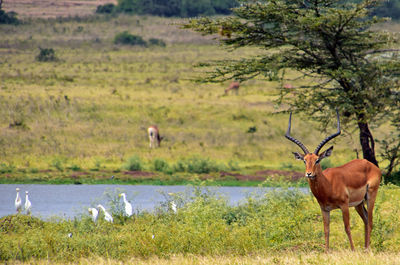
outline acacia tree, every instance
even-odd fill
[[[342,123],[358,128],[363,157],[377,165],[373,138],[369,126],[384,120],[386,114],[399,109],[399,86],[400,62],[396,48],[400,39],[391,33],[370,29],[376,24],[382,22],[382,19],[367,16],[382,0],[363,0],[359,3],[339,0],[269,0],[267,1],[240,1],[240,7],[234,8],[232,16],[223,18],[201,18],[189,20],[183,27],[206,34],[219,33],[222,44],[228,47],[237,48],[248,46],[260,47],[260,53],[252,57],[208,62],[203,65],[213,68],[207,76],[200,78],[204,81],[220,82],[230,79],[245,80],[260,76],[285,80],[287,69],[295,69],[309,83],[296,88],[289,86],[281,86],[281,99],[290,105],[293,111],[303,112],[326,125],[328,120],[326,112],[338,108],[342,116]]]

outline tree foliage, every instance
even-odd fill
[[[283,81],[287,79],[287,69],[294,69],[309,82],[301,87],[281,87],[281,101],[287,102],[292,110],[304,112],[326,126],[330,118],[334,116],[332,112],[335,108],[339,108],[343,123],[358,127],[364,158],[378,165],[375,155],[374,140],[369,128],[369,123],[376,124],[385,120],[387,114],[399,109],[399,90],[400,62],[398,54],[399,36],[387,32],[375,31],[371,27],[384,20],[368,16],[382,0],[364,0],[358,3],[336,0],[303,1],[294,0],[254,1],[241,1],[241,6],[233,9],[233,16],[215,19],[207,18],[193,19],[183,26],[205,34],[213,34],[218,33],[222,36],[221,41],[225,46],[235,48],[252,46],[260,48],[260,54],[253,57],[209,62],[202,65],[212,67],[212,71],[202,80],[216,82],[230,79],[245,80],[260,76]]]

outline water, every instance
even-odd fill
[[[87,208],[99,204],[103,204],[107,209],[110,197],[106,194],[114,196],[121,192],[125,192],[129,201],[131,202],[135,210],[144,211],[142,210],[152,211],[163,202],[167,201],[164,194],[182,192],[188,192],[194,189],[187,186],[164,186],[142,185],[50,185],[28,184],[2,184],[0,187],[0,217],[16,213],[14,204],[16,196],[16,187],[20,188],[20,194],[23,205],[25,202],[25,191],[29,191],[29,199],[32,204],[32,215],[46,219],[53,216],[69,219],[82,214],[87,214]],[[263,194],[272,188],[244,187],[207,187],[208,190],[215,192],[227,198],[233,206],[245,200],[245,198],[251,194]],[[303,192],[309,192],[304,187]]]

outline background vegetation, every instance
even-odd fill
[[[258,50],[249,48],[238,51],[230,51],[220,48],[211,37],[206,38],[178,28],[185,20],[143,16],[112,16],[94,16],[39,19],[27,19],[20,25],[2,25],[0,46],[0,144],[2,181],[13,178],[50,179],[54,176],[53,172],[59,172],[62,178],[71,175],[64,172],[79,171],[90,171],[93,176],[106,177],[123,169],[131,156],[139,156],[142,170],[155,171],[154,165],[157,159],[165,161],[168,166],[161,171],[159,165],[156,172],[188,172],[188,168],[179,170],[179,163],[186,163],[187,158],[194,157],[198,166],[202,160],[218,166],[209,166],[211,172],[217,169],[235,170],[247,173],[266,169],[303,170],[303,165],[292,158],[291,152],[299,148],[283,137],[287,124],[288,115],[277,113],[285,109],[285,105],[278,106],[273,101],[279,97],[278,89],[282,84],[272,81],[256,79],[242,83],[238,96],[223,93],[228,84],[199,84],[191,81],[205,70],[194,67],[199,63],[211,58],[220,59],[258,54]],[[344,134],[336,139],[334,154],[326,166],[335,166],[357,157],[360,148],[357,134],[344,128]],[[297,115],[293,121],[293,133],[308,146],[314,146],[330,132],[321,131],[309,117]],[[122,34],[138,36],[145,40],[155,39],[166,45],[135,46],[115,43],[115,39]],[[151,124],[157,124],[165,138],[158,149],[149,150],[146,129]],[[392,129],[391,124],[384,124],[372,130],[377,139],[384,139]],[[393,31],[399,31],[396,23],[383,26]],[[291,85],[299,86],[308,80],[298,79]],[[327,130],[335,130],[334,122]]]
[[[231,13],[231,8],[240,6],[240,0],[216,0],[212,1],[206,0],[199,0],[195,1],[185,0],[118,0],[117,5],[108,3],[104,5],[100,5],[97,9],[97,13],[112,13],[119,12],[143,15],[152,15],[170,17],[185,17],[206,16],[219,14],[226,15]],[[381,6],[372,12],[371,16],[386,17],[397,20],[400,18],[400,0],[388,0],[382,2]],[[348,1],[349,2],[359,3],[358,0]]]

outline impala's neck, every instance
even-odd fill
[[[331,193],[332,186],[331,185],[329,181],[323,173],[323,171],[320,165],[315,166],[315,177],[313,178],[308,178],[309,185],[311,190],[314,195],[320,202],[325,202],[324,197]]]

